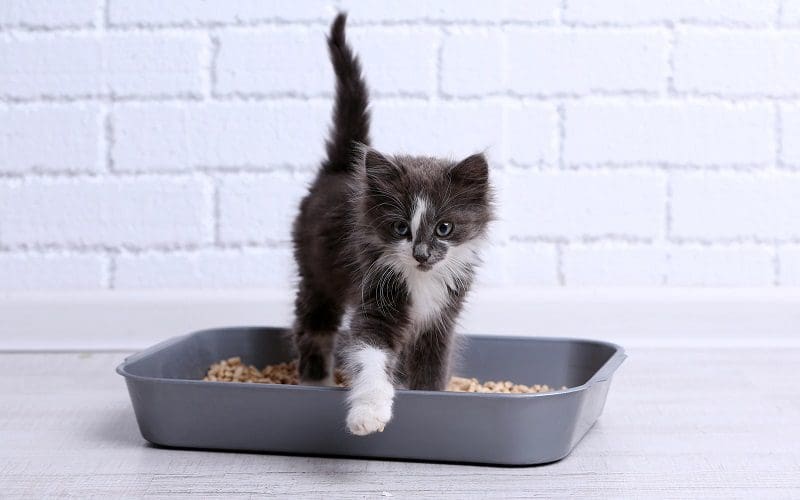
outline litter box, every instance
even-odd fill
[[[347,389],[338,388],[201,381],[211,363],[233,356],[241,356],[244,363],[260,366],[292,360],[292,345],[284,328],[244,327],[207,330],[173,338],[127,358],[116,370],[126,381],[140,431],[145,440],[159,446],[312,455],[343,456],[512,465],[532,465],[557,461],[568,455],[601,415],[613,374],[625,358],[624,349],[611,343],[576,339],[467,335],[454,374],[486,380],[507,380],[526,385],[541,384],[568,389],[536,394],[492,394],[397,390],[393,416],[384,432],[361,437],[349,434],[345,427]]]

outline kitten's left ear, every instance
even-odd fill
[[[371,148],[367,148],[364,153],[364,162],[368,181],[372,182],[387,181],[392,181],[402,176],[404,172],[402,165],[395,164],[382,154]]]
[[[488,173],[489,169],[487,161],[483,153],[478,153],[470,156],[460,162],[451,168],[449,173],[453,180],[464,184],[479,185],[484,185],[488,184]]]

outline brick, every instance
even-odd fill
[[[461,96],[481,95],[509,91],[519,94],[555,94],[586,93],[594,91],[658,91],[665,86],[668,68],[667,59],[668,37],[666,30],[632,30],[620,31],[568,30],[553,28],[509,28],[501,32],[484,28],[455,31],[444,39],[442,54],[442,89],[447,94]],[[507,49],[508,57],[500,57]]]
[[[505,254],[503,259],[505,275],[504,282],[509,285],[526,286],[555,286],[559,285],[557,272],[558,266],[557,255],[554,244],[532,244],[516,242],[505,248]]]
[[[32,170],[53,171],[63,170],[82,171],[94,171],[102,168],[103,158],[101,147],[101,139],[103,132],[99,109],[95,106],[80,106],[14,107],[0,108],[0,171],[9,172],[24,172]]]
[[[291,238],[291,226],[298,210],[300,201],[307,191],[308,179],[284,174],[275,173],[268,175],[234,175],[223,178],[220,184],[220,236],[223,241],[239,243],[290,242]]]
[[[204,79],[203,53],[207,44],[203,35],[123,34],[102,37],[80,34],[62,35],[55,37],[36,37],[8,40],[0,45],[0,59],[6,62],[0,69],[0,95],[15,98],[32,98],[44,96],[72,97],[114,95],[121,96],[166,95],[200,95]]]
[[[68,179],[32,179],[0,185],[0,227],[2,242],[7,245],[49,244],[74,245],[128,245],[140,247],[155,245],[197,244],[210,241],[212,237],[210,222],[212,210],[210,186],[200,180],[155,178],[119,179],[106,178]]]
[[[482,28],[452,32],[444,39],[441,54],[441,81],[442,91],[446,94],[456,96],[475,96],[500,92],[504,90],[506,65],[502,56],[505,51],[505,42],[503,34],[499,31]]]
[[[23,27],[46,28],[69,27],[85,27],[92,26],[94,22],[97,0],[4,0],[0,5],[0,26],[7,27]]]
[[[696,23],[766,25],[773,21],[777,10],[775,0],[752,1],[744,0],[733,1],[727,0],[675,0],[659,2],[645,2],[637,0],[607,0],[600,2],[593,0],[569,0],[566,4],[565,21],[589,24],[607,23],[619,24],[654,23],[660,22],[681,23],[691,22]]]
[[[665,252],[663,248],[650,246],[634,246],[613,244],[573,245],[566,245],[563,251],[563,272],[566,286],[658,286],[662,284],[665,264]]]
[[[582,171],[519,171],[509,172],[506,190],[502,199],[500,217],[505,220],[512,237],[576,238],[590,236],[621,235],[646,238],[661,235],[663,230],[666,190],[664,176],[657,172],[623,172],[603,173]]]
[[[290,289],[296,276],[295,265],[289,248],[275,248],[269,249],[226,250],[203,250],[195,252],[153,253],[120,256],[116,262],[115,287],[120,289],[151,288],[271,288]]]
[[[47,255],[25,254],[0,254],[0,290],[43,290],[66,289],[94,289],[103,288],[105,277],[105,258],[98,255]]]
[[[566,118],[564,153],[567,164],[620,164],[659,163],[708,166],[725,165],[768,165],[774,161],[774,116],[769,104],[739,104],[662,101],[650,103],[621,102],[601,100],[592,100],[565,104]]]
[[[781,143],[781,161],[787,164],[795,166],[800,166],[800,106],[794,105],[782,105],[781,110],[781,126],[782,130]]]
[[[407,27],[356,28],[348,30],[348,36],[354,49],[361,59],[367,82],[371,92],[378,96],[383,95],[410,94],[418,96],[427,96],[435,93],[436,87],[437,55],[440,42],[438,29],[415,26]]]
[[[800,247],[793,246],[787,247],[780,247],[778,251],[779,271],[779,281],[780,285],[793,286],[800,286]]]
[[[683,29],[678,31],[674,59],[674,80],[677,91],[723,94],[721,95],[757,95],[790,96],[800,94],[797,84],[800,74],[800,34],[788,32],[727,31],[700,29]]]
[[[677,286],[770,286],[774,282],[773,251],[771,247],[748,245],[736,245],[727,247],[689,246],[681,246],[670,248],[669,253],[667,284]]]
[[[539,0],[535,1],[501,0],[490,2],[479,0],[441,0],[434,2],[422,0],[390,0],[379,2],[368,0],[343,0],[340,5],[341,9],[350,13],[350,18],[357,22],[370,21],[416,21],[420,20],[454,22],[496,22],[506,20],[513,20],[529,22],[554,22],[560,6],[560,0]]]
[[[219,37],[220,48],[216,64],[216,92],[222,94],[238,93],[253,94],[299,93],[308,95],[333,93],[333,78],[328,57],[324,33],[322,29],[310,30],[303,28],[282,28],[259,32],[248,32],[234,31],[222,33]]]
[[[373,116],[372,137],[376,148],[387,153],[423,154],[457,158],[465,157],[473,153],[486,150],[491,160],[502,156],[502,143],[503,107],[500,103],[486,102],[452,103],[378,102],[373,105]]]
[[[781,11],[782,15],[780,21],[781,24],[787,26],[796,26],[800,25],[800,0],[782,0],[782,4]]]
[[[513,103],[505,107],[503,139],[505,143],[505,158],[517,164],[524,165],[554,165],[558,163],[558,114],[554,105],[538,103]]]
[[[668,69],[668,32],[659,29],[643,30],[639,29],[606,31],[582,30],[512,28],[507,31],[507,75],[506,87],[515,93],[551,95],[598,92],[657,92],[666,87]]]
[[[130,105],[116,106],[113,112],[115,141],[112,148],[115,169],[143,171],[166,169],[188,169],[199,166],[260,167],[287,165],[316,165],[322,158],[330,111],[330,103],[286,102],[269,103],[211,103]]]
[[[780,172],[754,174],[748,173],[710,172],[675,174],[672,180],[672,236],[680,238],[694,238],[710,240],[721,238],[799,238],[800,232],[800,175]]]
[[[257,22],[283,20],[288,21],[321,20],[332,19],[335,14],[335,8],[328,0],[304,0],[300,2],[288,2],[281,0],[208,0],[201,2],[193,0],[171,0],[167,3],[160,0],[109,0],[109,15],[111,23],[115,25],[137,25],[150,26],[244,24]]]

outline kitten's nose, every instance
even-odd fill
[[[426,263],[430,257],[430,253],[428,249],[428,245],[424,243],[420,244],[414,245],[413,251],[413,255],[416,260],[420,263]]]

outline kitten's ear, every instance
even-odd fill
[[[450,169],[450,175],[453,181],[469,185],[488,185],[488,173],[489,169],[487,160],[481,152],[470,156],[458,163]]]
[[[372,149],[366,149],[364,159],[365,167],[368,181],[389,181],[399,177],[404,173],[403,167],[392,162],[382,154]]]

